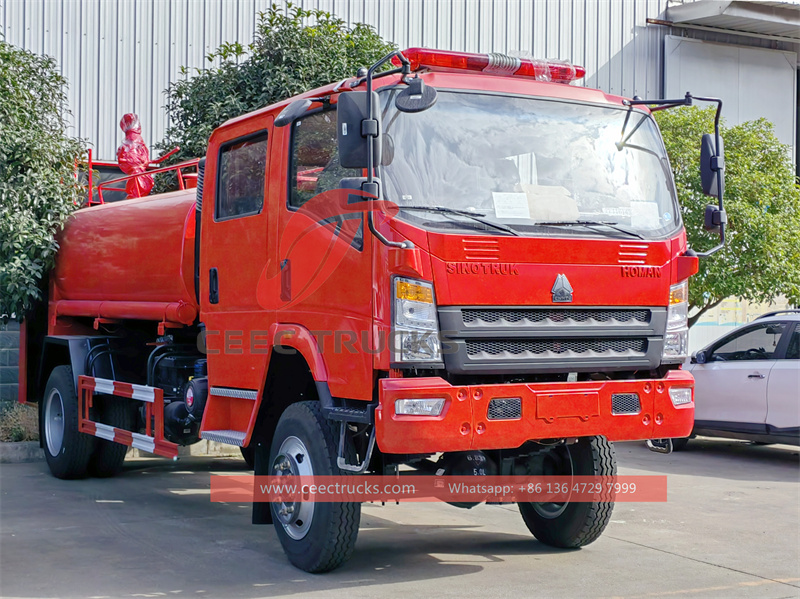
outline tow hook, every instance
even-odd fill
[[[652,439],[646,441],[648,447],[651,451],[659,453],[668,454],[672,453],[673,449],[673,444],[671,438],[667,438],[665,439]]]

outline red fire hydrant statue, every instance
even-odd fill
[[[119,147],[116,156],[120,168],[126,175],[143,174],[150,163],[149,151],[143,140],[138,115],[131,113],[123,115],[120,121],[120,127],[125,134],[125,138]],[[140,175],[127,181],[126,191],[129,198],[143,197],[149,195],[154,183],[152,175]]]

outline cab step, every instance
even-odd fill
[[[345,422],[357,423],[372,424],[374,420],[374,406],[367,406],[367,409],[362,409],[347,407],[323,407],[323,414],[330,420]]]
[[[209,431],[201,431],[200,436],[202,439],[236,446],[243,447],[247,432],[231,430],[211,430]]]

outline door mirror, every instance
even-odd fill
[[[381,164],[380,110],[379,98],[377,92],[372,92],[373,121],[368,120],[367,105],[367,92],[357,92],[348,92],[340,94],[337,105],[337,137],[340,165],[345,168],[368,168],[368,140],[371,136],[373,140],[372,147],[373,160],[371,164],[376,165]]]
[[[721,225],[727,224],[727,216],[725,211],[718,208],[718,206],[712,205],[707,205],[705,209],[704,218],[704,230],[711,232],[718,232]]]
[[[690,362],[694,364],[703,364],[707,362],[707,356],[706,351],[702,350],[694,353],[691,358]]]
[[[303,99],[292,102],[283,109],[276,118],[274,122],[274,127],[283,127],[291,123],[305,113],[312,103],[311,99]]]
[[[703,193],[713,197],[719,198],[722,185],[722,179],[724,176],[724,146],[721,136],[719,139],[719,148],[715,148],[715,136],[707,133],[702,136],[701,147],[700,170]]]

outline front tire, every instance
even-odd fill
[[[610,520],[613,508],[613,501],[597,501],[587,502],[539,503],[527,502],[518,504],[524,522],[533,535],[541,542],[558,548],[578,548],[595,541],[601,534]],[[576,444],[558,446],[543,456],[534,457],[529,465],[529,475],[583,476],[610,477],[616,475],[616,460],[613,445],[603,437],[580,438]],[[601,494],[600,499],[614,499],[611,495]],[[602,486],[606,489],[606,480],[602,480]]]
[[[271,512],[277,535],[290,562],[299,569],[312,573],[326,572],[334,569],[350,558],[357,538],[361,509],[360,503],[295,502],[290,504],[271,503]],[[347,474],[337,468],[337,427],[323,416],[318,401],[305,401],[290,405],[282,414],[277,426],[271,447],[269,475],[324,476]]]
[[[78,401],[71,366],[63,365],[53,369],[46,385],[43,401],[41,430],[46,461],[51,472],[56,477],[62,479],[72,479],[86,477],[89,462],[96,444],[95,437],[79,432],[78,427],[79,414]]]

